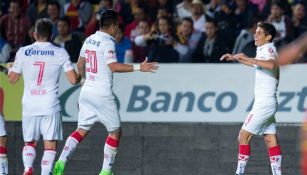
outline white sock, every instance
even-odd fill
[[[247,164],[249,157],[250,156],[246,155],[239,154],[238,157],[238,163],[237,167],[236,174],[243,174],[245,170],[245,168]]]
[[[36,155],[35,147],[31,145],[27,145],[25,146],[24,147],[22,153],[23,161],[25,170],[29,170],[28,169],[33,167],[33,163],[35,159]]]
[[[269,151],[270,162],[271,164],[272,174],[275,175],[280,175],[282,174],[281,169],[281,160],[282,162],[281,148],[278,144],[277,146],[271,147],[270,147],[268,151]]]
[[[116,147],[113,147],[109,145],[106,142],[104,149],[104,159],[102,169],[104,170],[111,171],[112,168],[114,163],[116,154],[117,154],[118,150]]]
[[[45,149],[44,154],[42,158],[41,165],[41,175],[50,175],[50,174],[52,171],[53,164],[55,159],[56,153],[56,151],[52,150],[46,150]]]
[[[59,158],[59,160],[64,162],[65,164],[67,160],[71,155],[76,148],[79,142],[77,139],[71,136],[70,135],[66,141],[65,145]]]
[[[240,144],[239,146],[238,163],[237,167],[236,174],[239,174],[240,175],[244,173],[245,169],[246,166],[250,156],[250,145],[248,144]]]
[[[282,155],[278,155],[274,156],[271,156],[270,159],[271,167],[273,175],[282,175],[281,168]]]
[[[8,174],[8,162],[7,155],[5,154],[0,154],[0,174]]]

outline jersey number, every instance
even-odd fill
[[[87,55],[86,62],[88,66],[87,65],[86,71],[89,72],[93,73],[97,73],[97,62],[96,51],[94,51],[86,50],[85,52]]]
[[[41,86],[44,73],[45,63],[45,62],[38,61],[34,63],[34,66],[38,66],[39,68],[39,72],[37,82],[37,86]]]

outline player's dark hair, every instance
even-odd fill
[[[58,1],[53,0],[49,2],[48,5],[51,5],[56,6],[60,11],[61,7]]]
[[[52,34],[52,24],[50,20],[46,18],[42,18],[37,20],[35,26],[35,30],[36,34],[38,37],[47,38],[48,41],[50,41]]]
[[[257,25],[257,27],[259,27],[263,29],[265,34],[265,36],[271,35],[272,36],[269,42],[272,42],[275,37],[277,32],[276,31],[275,27],[271,24],[266,22],[259,22]]]
[[[118,13],[115,11],[111,9],[102,8],[99,12],[100,17],[99,20],[99,28],[108,28],[112,25],[116,25],[118,22]]]

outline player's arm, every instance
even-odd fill
[[[70,62],[70,58],[67,52],[65,52],[67,51],[63,52],[63,59],[64,57],[62,64],[65,74],[69,82],[74,85],[78,84],[80,81],[80,79],[72,65],[71,60]]]
[[[264,60],[259,60],[255,58],[251,58],[246,56],[245,54],[241,53],[239,54],[234,55],[228,54],[226,54],[221,57],[220,60],[233,61],[237,61],[243,64],[248,66],[252,66],[253,67],[255,65],[259,66],[265,69],[274,69],[276,66],[277,65],[275,60],[274,59]]]
[[[78,84],[80,81],[80,79],[78,75],[77,74],[73,68],[72,70],[65,72],[67,78],[70,83],[74,85]]]
[[[8,71],[9,69],[8,75],[8,79],[11,84],[15,84],[20,78],[22,69],[22,57],[20,53],[21,53],[20,48],[16,54],[15,62],[13,63],[8,63],[7,65]]]
[[[108,65],[111,71],[114,72],[131,72],[135,71],[148,72],[154,72],[158,69],[157,62],[153,62],[149,63],[147,58],[140,64],[131,65],[129,64],[124,64],[116,62],[109,63]]]

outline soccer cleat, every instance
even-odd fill
[[[64,173],[65,163],[62,161],[58,160],[55,164],[53,172],[53,175],[63,175]]]
[[[102,170],[99,175],[112,175],[114,174],[110,171],[106,170]]]
[[[28,168],[23,174],[24,175],[33,175],[33,169],[32,168]]]

